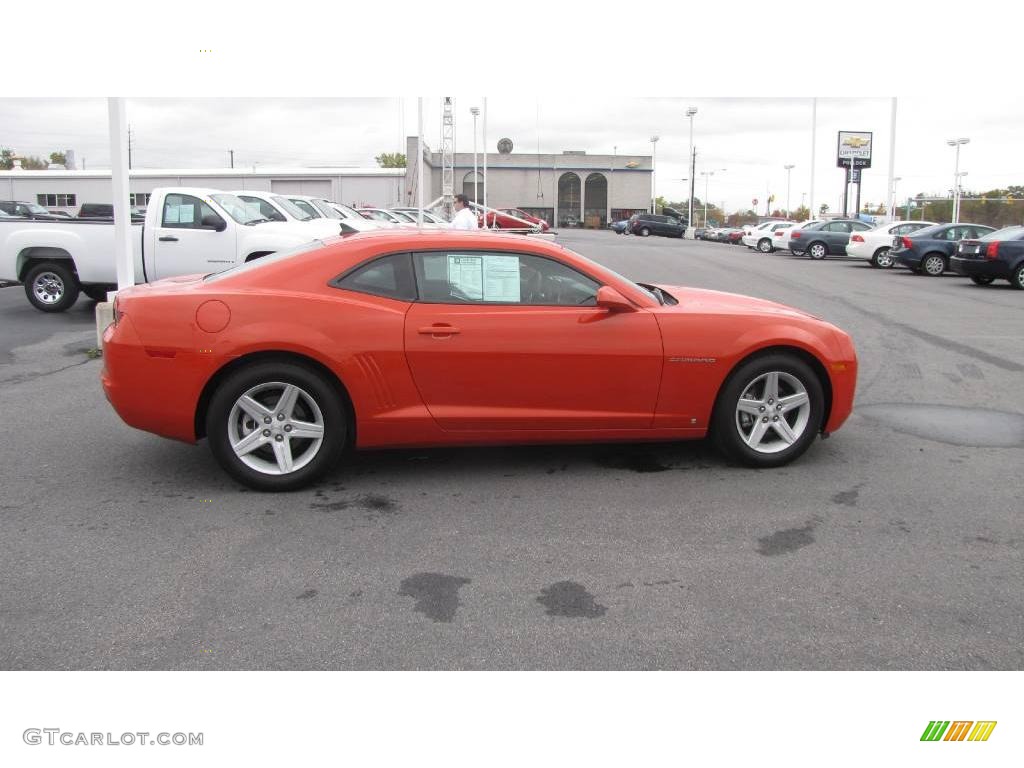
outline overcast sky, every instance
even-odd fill
[[[488,98],[488,146],[493,151],[500,137],[512,138],[517,152],[584,150],[590,153],[651,154],[650,136],[657,133],[657,193],[676,200],[685,198],[688,142],[687,105],[698,107],[694,128],[698,171],[715,171],[709,182],[709,199],[733,210],[758,198],[763,209],[767,189],[776,195],[776,208],[786,204],[786,164],[794,164],[790,197],[794,209],[810,190],[811,100],[794,98],[636,99],[609,96],[598,98]],[[416,98],[354,98],[320,99],[250,98],[192,99],[153,98],[128,100],[135,166],[152,168],[227,167],[229,149],[235,149],[235,167],[340,165],[373,167],[375,154],[404,150],[403,135],[417,132]],[[920,192],[946,194],[952,185],[954,152],[944,141],[957,136],[972,139],[961,151],[961,170],[968,171],[964,188],[977,191],[1024,182],[1021,131],[1024,120],[1024,99],[988,99],[967,108],[937,109],[935,98],[901,98],[898,103],[896,162],[900,196]],[[39,155],[72,147],[89,168],[109,168],[106,100],[0,98],[0,145],[24,154]],[[834,166],[837,130],[874,131],[873,167],[864,173],[862,202],[884,202],[889,155],[889,98],[818,99],[816,200],[837,209],[842,195],[842,172]],[[480,97],[456,97],[458,152],[472,151],[472,104],[483,104]],[[425,140],[436,149],[440,135],[440,97],[425,98]],[[703,178],[698,175],[697,198],[705,196]]]

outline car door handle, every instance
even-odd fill
[[[178,238],[174,236],[163,236],[157,239],[163,242],[177,242]]]
[[[437,337],[447,336],[457,334],[460,332],[460,328],[446,324],[434,324],[436,325],[420,327],[418,331],[419,334],[430,335]]]

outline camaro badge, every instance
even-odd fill
[[[713,363],[717,362],[717,359],[712,357],[669,357],[669,362],[678,363]]]

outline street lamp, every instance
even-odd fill
[[[897,192],[899,180],[900,182],[902,177],[893,177],[892,200],[893,202],[892,207],[889,212],[890,219],[895,220],[896,218],[896,210],[898,206],[897,200],[898,200]]]
[[[791,170],[796,166],[793,164],[787,164],[783,166],[787,173],[787,184],[786,207],[786,215],[787,221],[790,217],[790,188]]]
[[[470,110],[473,117],[474,124],[473,135],[473,166],[474,186],[473,188],[474,194],[473,204],[478,204],[478,174],[477,151],[477,119],[480,113],[479,107],[473,106]]]
[[[657,134],[650,137],[650,141],[652,144],[652,177],[651,200],[651,213],[656,215],[656,145],[660,138]]]
[[[969,174],[965,170],[956,174],[954,191],[955,195],[955,206],[954,223],[958,222],[960,214],[960,210],[962,191],[961,178]]]
[[[687,227],[692,226],[693,216],[693,203],[695,175],[695,164],[693,142],[693,119],[698,110],[693,105],[687,108],[685,115],[689,118],[689,152],[688,171],[690,174],[690,189]]]
[[[953,194],[954,192],[952,223],[958,223],[959,211],[959,195],[958,191],[960,174],[959,173],[959,162],[960,146],[969,143],[970,138],[960,138],[956,139],[951,139],[946,142],[948,146],[955,147],[955,160],[954,183]]]
[[[705,187],[704,210],[703,218],[704,226],[707,227],[709,194],[708,187],[709,177],[714,175],[716,171],[703,171],[699,174],[705,178]],[[722,168],[720,170],[722,173],[728,169]]]

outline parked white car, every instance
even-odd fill
[[[741,238],[743,244],[764,253],[771,253],[775,248],[774,244],[776,233],[796,227],[798,222],[784,221],[770,221],[759,225]],[[781,233],[778,237],[782,237]]]
[[[424,226],[435,225],[443,225],[435,228],[442,228],[446,229],[450,228],[450,224],[440,216],[430,211],[424,210],[423,215]],[[418,214],[418,209],[414,208],[402,207],[389,210],[407,215],[416,222]]]
[[[847,255],[865,259],[874,267],[881,268],[892,268],[894,264],[894,259],[890,254],[893,238],[897,236],[908,235],[920,229],[934,225],[933,222],[921,221],[899,221],[885,224],[864,232],[853,233],[846,247]]]
[[[790,228],[783,230],[781,236],[775,239],[773,246],[774,251],[783,250],[789,250],[790,243],[792,232],[821,222],[823,220],[810,220],[801,222]]]
[[[338,220],[319,217],[314,217],[284,196],[270,192],[249,190],[237,190],[232,193],[250,206],[255,213],[272,221],[289,222],[309,230],[312,238],[319,238],[336,236],[345,232]]]
[[[289,250],[317,239],[308,229],[291,222],[269,222],[232,193],[202,188],[174,187],[153,190],[144,222],[130,224],[135,283],[142,283],[188,274],[216,272],[282,250]],[[81,292],[98,301],[117,285],[113,222],[75,219],[59,222],[15,219],[0,221],[0,279],[23,282],[29,303],[44,312],[62,312],[73,305]]]

